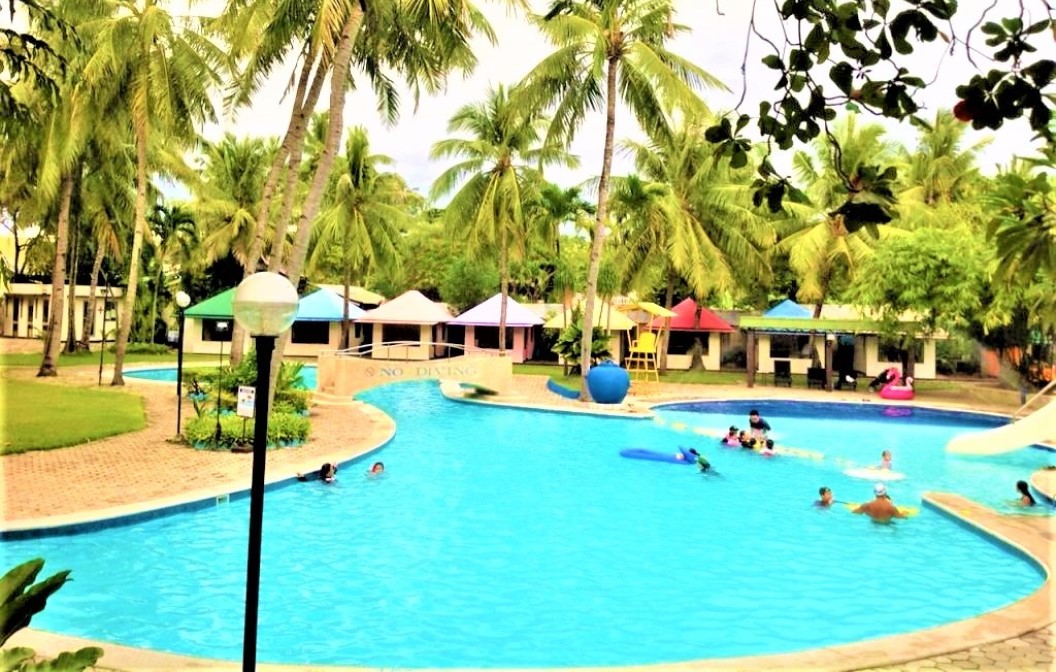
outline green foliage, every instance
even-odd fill
[[[194,377],[201,383],[206,394],[215,397],[215,387],[218,381],[222,384],[224,394],[235,395],[240,386],[255,386],[257,379],[256,351],[251,349],[235,367],[224,366],[219,369],[184,371],[185,380]],[[303,389],[302,375],[304,364],[300,362],[282,362],[276,382],[275,396],[288,390]]]
[[[916,100],[934,69],[920,61],[916,48],[942,39],[951,55],[962,51],[973,66],[977,55],[991,58],[996,67],[976,75],[955,90],[960,101],[953,109],[958,118],[976,128],[1000,128],[1004,122],[1027,116],[1030,128],[1052,143],[1053,82],[1056,78],[1056,60],[1032,57],[1042,43],[1051,48],[1052,13],[1046,2],[1037,2],[1042,19],[1031,24],[1023,20],[1029,14],[1021,1],[1019,16],[985,21],[993,5],[942,0],[866,0],[838,3],[828,0],[785,0],[777,6],[784,23],[781,34],[773,40],[755,30],[754,21],[749,36],[763,40],[770,49],[761,62],[776,75],[777,98],[760,102],[756,121],[760,133],[779,149],[790,149],[796,141],[806,143],[827,132],[841,106],[896,119],[915,119],[919,108]],[[749,141],[742,133],[752,118],[742,113],[735,121],[720,119],[707,131],[707,139],[717,145],[716,152],[738,165],[745,163]],[[760,162],[755,198],[776,213],[793,185],[777,174],[767,158]],[[956,13],[966,9],[980,13],[977,23],[992,54],[971,41],[972,29],[962,39],[945,27]],[[850,175],[843,175],[849,193],[856,191]]]
[[[32,618],[44,609],[49,598],[66,583],[70,570],[60,572],[40,582],[35,581],[44,564],[44,559],[36,558],[25,562],[9,570],[0,581],[0,646],[7,642],[16,632],[30,625]],[[26,646],[0,651],[0,669],[22,672],[37,671],[78,672],[94,665],[103,654],[103,650],[97,647],[86,647],[74,652],[64,652],[55,660],[35,660],[36,653]]]
[[[294,388],[277,389],[274,400],[275,404],[273,412],[279,411],[279,403],[291,412],[300,413],[307,411],[311,400],[311,392],[307,390]]]
[[[439,288],[441,300],[450,305],[459,312],[476,305],[489,298],[499,289],[499,275],[495,266],[479,258],[474,259],[457,259],[445,272]]]
[[[188,443],[195,447],[217,450],[227,450],[237,445],[250,445],[254,438],[254,419],[240,417],[228,414],[220,416],[221,436],[219,443],[215,443],[216,429],[216,415],[205,415],[190,420],[185,424],[184,434]],[[299,413],[287,413],[273,412],[269,418],[268,427],[268,447],[298,445],[306,441],[310,432],[310,420]]]
[[[128,343],[126,354],[137,354],[164,355],[173,353],[173,349],[166,345],[144,342]],[[116,346],[111,345],[108,349],[111,353],[116,352]]]
[[[571,365],[573,373],[581,369],[583,322],[582,310],[578,306],[572,310],[571,321],[560,334],[551,350],[562,357]],[[608,334],[603,328],[595,327],[591,344],[591,364],[610,358],[611,353],[608,347]]]
[[[908,327],[899,320],[908,313],[919,315],[919,330],[928,335],[940,329],[949,330],[964,326],[979,307],[979,298],[986,272],[987,261],[981,241],[964,230],[934,230],[922,229],[908,235],[890,238],[878,247],[874,255],[867,260],[848,293],[855,303],[876,309],[887,333],[896,334]]]

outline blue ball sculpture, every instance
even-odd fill
[[[630,387],[630,378],[628,372],[610,359],[598,365],[591,368],[587,376],[587,387],[594,402],[602,404],[618,404],[623,401]]]

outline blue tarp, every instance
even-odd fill
[[[762,317],[773,318],[810,319],[813,317],[813,311],[789,299],[787,299],[774,306],[764,313]]]
[[[301,298],[299,302],[295,320],[300,321],[315,321],[334,322],[344,320],[343,309],[343,297],[339,294],[325,288],[321,288],[314,292]],[[349,319],[354,320],[365,313],[360,307],[349,301],[348,313]]]

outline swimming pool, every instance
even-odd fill
[[[647,420],[602,418],[456,404],[439,396],[435,384],[418,382],[375,388],[359,397],[387,411],[397,423],[397,437],[380,453],[387,475],[369,481],[363,464],[344,464],[335,486],[300,482],[269,492],[265,512],[259,659],[264,662],[412,667],[531,667],[638,664],[802,650],[925,628],[1000,608],[1037,589],[1043,578],[1036,566],[930,510],[891,526],[875,526],[842,508],[826,511],[809,506],[818,485],[828,482],[842,499],[852,496],[818,460],[764,459],[738,451],[706,450],[722,477],[702,476],[690,467],[620,458],[619,449],[636,446],[674,448],[681,442],[705,446],[706,439],[681,437]],[[238,499],[212,508],[85,534],[4,542],[0,547],[5,566],[41,554],[50,571],[71,567],[74,578],[33,622],[40,628],[136,646],[232,660],[240,657],[248,499]],[[883,440],[921,427],[892,417]],[[873,431],[856,441],[870,455],[882,449]],[[794,435],[791,424],[774,412],[769,419],[782,434]],[[910,449],[897,446],[895,463],[909,472]],[[892,488],[900,504],[912,497]]]
[[[125,371],[123,375],[127,377],[147,380],[176,383],[178,370],[174,367],[159,367],[146,369],[134,369]],[[302,388],[313,390],[317,388],[317,366],[313,364],[305,364],[301,371],[301,378]],[[195,371],[212,372],[215,368],[195,366],[191,367],[184,366],[185,381],[189,381]]]

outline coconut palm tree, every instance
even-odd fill
[[[135,215],[127,287],[118,333],[112,385],[123,385],[123,363],[133,320],[144,237],[147,230],[148,154],[151,144],[159,136],[190,140],[196,137],[198,122],[215,119],[210,93],[213,86],[219,84],[218,66],[225,61],[226,55],[206,38],[165,10],[157,0],[110,0],[116,13],[98,22],[95,49],[84,69],[83,76],[87,86],[115,91],[114,107],[127,108],[132,127],[136,152],[136,186]]]
[[[430,158],[437,160],[456,158],[460,161],[442,173],[432,185],[433,198],[440,198],[458,189],[444,212],[445,225],[452,234],[466,240],[469,251],[492,250],[498,253],[501,296],[499,330],[499,352],[506,353],[506,315],[510,280],[509,253],[522,254],[527,236],[525,209],[542,182],[537,168],[553,165],[576,166],[579,161],[560,147],[542,144],[546,120],[536,113],[528,112],[511,100],[506,88],[501,86],[490,90],[484,102],[462,106],[451,119],[448,126],[449,133],[466,133],[469,137],[449,138],[434,144]]]
[[[402,208],[402,182],[393,174],[379,172],[379,167],[392,163],[392,158],[371,153],[366,128],[354,127],[348,139],[342,163],[344,169],[337,179],[333,204],[323,212],[313,230],[313,246],[308,262],[309,269],[325,264],[330,256],[336,256],[343,283],[343,314],[340,348],[349,348],[349,309],[350,287],[354,279],[361,279],[381,266],[399,266],[397,245],[401,229],[410,219]]]
[[[884,139],[885,129],[875,123],[859,127],[856,115],[850,115],[835,126],[833,134],[841,151],[835,152],[829,139],[820,139],[813,145],[818,159],[805,152],[797,152],[792,161],[798,180],[804,185],[809,204],[785,203],[792,216],[781,224],[781,239],[775,248],[778,253],[786,254],[799,283],[798,299],[814,303],[814,316],[819,317],[832,283],[842,278],[852,278],[865,259],[869,257],[878,241],[898,232],[890,227],[860,226],[848,216],[854,206],[867,207],[884,217],[888,207],[894,203],[894,169],[881,172],[875,166],[889,164],[896,157],[896,148]],[[848,193],[844,175],[856,190]]]
[[[901,202],[909,200],[931,206],[955,203],[967,197],[977,188],[980,175],[976,163],[978,152],[990,144],[990,139],[985,139],[967,147],[963,146],[964,134],[967,127],[946,110],[939,110],[930,125],[921,127],[916,150],[912,152],[900,147],[898,153],[901,161],[900,180],[906,187],[898,196]]]
[[[148,219],[153,234],[154,256],[157,262],[152,280],[153,290],[150,318],[150,338],[153,338],[156,323],[159,292],[166,283],[166,274],[174,269],[186,270],[198,248],[199,238],[199,230],[192,212],[180,205],[169,206],[158,203]]]
[[[554,110],[548,140],[568,143],[576,133],[587,113],[605,106],[606,126],[601,171],[598,183],[598,203],[587,276],[582,352],[590,352],[593,333],[593,312],[607,223],[612,156],[614,147],[617,100],[624,102],[642,128],[660,128],[668,109],[703,115],[708,110],[695,91],[705,86],[724,88],[720,82],[702,69],[668,50],[665,44],[677,34],[689,29],[673,22],[674,0],[555,0],[546,15],[537,19],[538,27],[557,50],[531,70],[519,87],[529,108]],[[589,397],[585,380],[589,371],[589,361],[582,368],[582,399]]]

